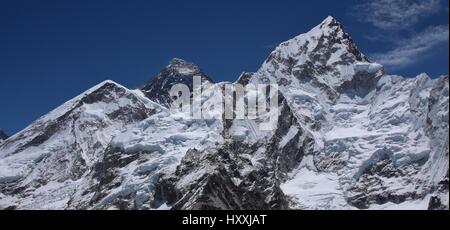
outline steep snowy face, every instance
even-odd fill
[[[422,183],[425,182],[427,186],[431,188],[433,192],[429,205],[430,209],[449,209],[449,134],[448,136],[449,128],[449,75],[443,76],[436,81],[430,93],[430,97],[428,103],[428,112],[426,116],[426,120],[425,133],[430,140],[430,147],[431,151],[429,156],[429,160],[423,168],[420,173],[428,177],[420,177]]]
[[[375,90],[365,98],[356,100],[345,94],[341,95],[337,103],[332,106],[329,114],[332,118],[329,123],[324,129],[324,150],[325,154],[317,158],[317,165],[320,170],[338,173],[340,189],[349,204],[359,208],[383,208],[395,204],[422,201],[422,208],[426,208],[430,199],[430,195],[435,191],[439,181],[430,182],[433,175],[424,171],[430,164],[434,168],[440,168],[440,164],[448,164],[448,158],[442,157],[439,162],[433,155],[446,155],[444,147],[434,151],[432,145],[446,146],[448,137],[433,144],[426,130],[428,125],[427,118],[430,113],[429,103],[432,98],[431,92],[438,84],[438,80],[433,80],[423,74],[415,78],[404,78],[397,76],[383,76],[378,82]],[[448,101],[448,94],[440,94],[440,100]],[[446,170],[439,173],[440,181],[445,176]],[[448,124],[447,120],[443,125],[443,130]]]
[[[257,83],[265,83],[270,82],[278,84],[281,90],[301,122],[307,129],[316,134],[321,127],[322,123],[326,122],[328,105],[335,102],[342,92],[352,93],[362,98],[375,87],[377,79],[384,73],[381,65],[369,62],[365,55],[360,52],[348,34],[344,31],[343,26],[332,17],[327,17],[323,22],[308,32],[282,43],[275,49],[257,72],[252,76],[250,81]]]
[[[448,93],[445,83],[447,76],[435,81],[423,74],[415,78],[408,78],[384,75],[383,66],[371,62],[359,52],[350,38],[335,19],[329,17],[310,31],[280,45],[270,56],[258,71],[250,77],[251,82],[275,82],[279,84],[282,93],[298,119],[300,126],[313,136],[316,155],[312,158],[305,158],[298,168],[292,171],[289,179],[280,187],[294,201],[292,207],[312,209],[369,208],[391,208],[400,203],[411,204],[418,208],[427,208],[433,194],[442,187],[440,183],[448,179],[448,134],[440,133],[441,137],[430,137],[430,130],[448,131],[448,108],[445,104],[448,100]],[[430,116],[440,121],[438,127],[430,128],[431,120]],[[432,108],[430,103],[441,106]],[[444,193],[448,195],[448,187]],[[438,204],[436,195],[434,201]]]
[[[116,136],[111,143],[112,148],[117,158],[126,155],[133,156],[134,161],[123,167],[112,166],[112,168],[123,172],[114,174],[115,182],[121,181],[121,185],[117,187],[108,184],[103,190],[100,203],[94,208],[105,209],[113,208],[128,209],[165,209],[172,208],[173,204],[163,197],[170,196],[169,200],[180,199],[185,195],[177,196],[174,189],[164,190],[166,184],[161,177],[174,174],[188,152],[195,152],[202,153],[216,148],[224,143],[222,116],[203,119],[197,119],[183,113],[170,111],[152,116],[134,125],[124,132]],[[206,104],[218,95],[215,93],[203,93],[202,104]],[[196,183],[195,175],[185,177],[185,183]],[[111,169],[105,168],[102,172],[107,173]],[[207,168],[206,164],[200,167]]]
[[[163,204],[173,209],[230,209],[234,210],[247,209],[289,209],[289,203],[279,186],[283,181],[287,174],[301,162],[303,158],[309,154],[313,154],[312,138],[300,127],[295,117],[283,98],[280,101],[280,115],[284,118],[279,120],[274,131],[270,135],[258,131],[257,121],[249,120],[243,120],[227,121],[232,124],[226,124],[223,133],[224,141],[212,148],[207,148],[203,150],[192,149],[188,151],[174,172],[163,176],[157,187],[155,197],[159,204]]]
[[[129,126],[166,110],[161,106],[156,104],[147,99],[140,91],[131,91],[111,81],[106,81],[94,87],[42,117],[22,131],[16,134],[4,142],[0,148],[0,208],[43,209],[61,209],[74,207],[81,208],[88,208],[94,204],[93,199],[99,192],[98,188],[103,185],[99,172],[103,167],[102,162],[111,157],[107,152],[113,137]],[[127,155],[110,164],[121,164],[128,159]]]
[[[223,127],[221,118],[195,119],[182,113],[172,112],[162,106],[151,101],[139,90],[129,90],[111,81],[107,81],[96,86],[44,116],[19,133],[8,139],[0,148],[0,209],[145,209],[156,208],[154,198],[155,188],[162,173],[171,174],[189,149],[195,149],[202,151],[215,146],[224,141],[221,135]],[[215,97],[214,93],[205,93],[203,98],[206,102]]]
[[[261,80],[271,81],[275,80],[279,85],[286,85],[295,79],[303,83],[307,83],[319,85],[324,84],[330,87],[334,88],[352,77],[354,73],[354,64],[358,62],[368,62],[368,60],[358,49],[348,34],[344,31],[343,26],[332,17],[327,17],[322,23],[306,33],[280,44],[270,55],[258,72],[259,75],[273,75],[276,79],[269,77]]]
[[[171,98],[169,94],[169,90],[176,84],[184,84],[188,86],[192,92],[193,84],[193,76],[200,76],[203,82],[213,82],[197,65],[188,62],[181,59],[175,58],[170,63],[170,64],[160,71],[160,73],[156,76],[144,86],[141,89],[148,98],[164,106],[169,107],[171,102]]]
[[[220,141],[208,148],[191,148],[184,156],[174,172],[163,174],[156,188],[155,204],[173,209],[284,209],[289,208],[288,201],[279,186],[289,172],[299,164],[305,155],[313,155],[314,148],[311,136],[300,127],[298,122],[284,98],[280,95],[278,114],[271,115],[281,117],[274,125],[275,130],[260,130],[258,125],[266,120],[264,115],[256,119],[246,119],[224,120]],[[243,74],[238,82],[245,84],[245,78],[249,79],[252,74]],[[237,101],[245,99],[236,96]]]

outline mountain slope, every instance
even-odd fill
[[[176,58],[153,79],[139,90],[130,90],[111,81],[101,83],[46,115],[0,145],[0,209],[444,209],[448,209],[448,120],[449,106],[448,75],[433,80],[424,73],[412,79],[385,74],[382,66],[372,62],[360,52],[341,24],[331,16],[310,31],[280,44],[255,73],[242,73],[236,83],[275,83],[279,85],[279,114],[267,113],[255,120],[243,119],[225,120],[221,109],[211,111],[212,116],[202,119],[194,119],[184,113],[167,110],[170,104],[169,89],[177,83],[186,83],[192,90],[192,77],[199,74],[205,82],[200,102],[202,106],[218,108],[222,105],[224,83],[213,84],[198,66]],[[268,120],[271,116],[279,116],[272,130],[258,130],[259,124]]]
[[[270,56],[257,73],[252,76],[251,82],[275,82],[280,85],[281,91],[286,98],[302,126],[313,134],[317,153],[311,160],[309,167],[299,167],[292,173],[291,178],[282,187],[284,192],[295,200],[294,207],[303,208],[335,209],[355,207],[368,208],[390,203],[395,204],[415,200],[424,200],[422,206],[426,208],[430,193],[436,191],[437,181],[443,179],[448,170],[448,135],[430,138],[427,130],[430,122],[427,116],[438,113],[441,122],[439,127],[433,128],[438,132],[448,131],[448,106],[443,106],[437,111],[431,111],[430,102],[444,105],[448,100],[448,85],[442,82],[448,82],[448,76],[433,80],[424,74],[413,79],[384,75],[382,66],[370,62],[363,54],[359,53],[341,25],[333,18],[329,17],[310,31],[280,45]],[[428,173],[427,167],[437,167],[438,163],[440,170]],[[304,187],[305,182],[311,186]]]
[[[106,81],[92,88],[49,113],[6,141],[0,148],[0,209],[150,209],[152,203],[154,188],[160,173],[166,170],[171,171],[177,165],[188,149],[197,146],[201,150],[216,144],[220,139],[221,122],[197,120],[186,118],[181,114],[170,113],[166,108],[151,101],[139,90],[129,90],[111,81]]]
[[[106,81],[94,87],[42,117],[22,131],[8,139],[0,148],[0,207],[5,208],[48,209],[58,209],[75,207],[80,208],[85,208],[95,203],[84,203],[84,197],[91,197],[89,201],[98,196],[98,186],[104,186],[102,179],[105,175],[99,172],[103,167],[102,160],[111,158],[109,147],[113,137],[128,126],[165,110],[162,107],[148,100],[138,91],[131,91],[111,81]],[[124,156],[112,164],[120,164],[128,159]]]

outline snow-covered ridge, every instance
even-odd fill
[[[431,79],[424,74],[411,78],[385,75],[382,65],[371,62],[357,50],[356,46],[340,24],[333,17],[328,17],[319,25],[308,32],[283,43],[275,49],[260,69],[251,77],[250,82],[277,82],[280,86],[280,91],[286,98],[297,117],[301,126],[314,136],[314,143],[317,153],[311,158],[304,159],[299,168],[293,171],[288,181],[281,186],[284,192],[294,200],[294,207],[313,209],[336,209],[381,207],[374,204],[412,202],[421,203],[432,202],[429,194],[434,193],[439,186],[437,181],[448,181],[448,134],[442,134],[444,138],[436,142],[437,137],[428,137],[429,114],[435,114],[429,104],[436,100],[444,104],[448,99],[448,91],[441,87],[449,76],[438,79]],[[439,108],[442,117],[448,117],[448,105]],[[424,173],[426,165],[433,165],[440,170]],[[448,131],[448,122],[441,119],[442,125],[437,130]],[[438,198],[444,201],[442,206],[448,208],[448,200]],[[431,93],[436,91],[440,88],[439,95]],[[425,183],[432,179],[434,183]],[[425,162],[423,167],[417,166]]]
[[[275,131],[261,132],[256,128],[265,118],[257,120],[223,120],[220,116],[209,119],[198,120],[166,109],[169,98],[166,92],[175,84],[182,83],[192,86],[192,75],[200,74],[208,89],[201,99],[201,103],[213,103],[224,83],[214,84],[195,64],[179,59],[174,59],[143,87],[137,90],[131,90],[112,81],[102,82],[52,111],[0,144],[0,209],[290,209],[448,209],[448,134],[449,102],[448,75],[434,80],[425,74],[410,78],[384,74],[383,66],[371,62],[358,49],[341,24],[332,17],[327,17],[324,21],[309,31],[279,45],[255,73],[243,73],[236,82],[241,84],[274,82],[279,85],[280,112]]]
[[[351,38],[345,31],[342,25],[336,20],[329,15],[323,22],[306,33],[301,34],[294,38],[282,43],[273,51],[260,69],[257,74],[264,75],[293,75],[298,78],[305,74],[314,75],[317,81],[328,85],[334,87],[349,79],[354,74],[353,64],[356,62],[368,62],[367,57],[359,51]],[[278,69],[275,67],[280,64],[287,67]]]
[[[161,170],[173,170],[189,148],[196,148],[200,150],[213,146],[221,140],[221,121],[185,119],[181,114],[172,114],[164,107],[150,100],[139,90],[131,90],[111,81],[105,81],[93,87],[42,117],[22,131],[10,138],[0,148],[0,208],[15,207],[29,209],[67,209],[110,208],[113,202],[125,194],[143,193],[135,198],[149,201],[155,181]],[[106,178],[111,173],[122,179],[122,185],[111,190],[106,188],[117,181]],[[12,188],[28,187],[23,199],[16,198]],[[149,208],[150,203],[135,203],[139,209]],[[104,191],[99,193],[99,189]]]

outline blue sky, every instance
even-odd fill
[[[130,88],[136,87],[147,81],[174,57],[182,58],[197,64],[216,81],[234,81],[242,71],[255,71],[277,44],[309,30],[330,14],[342,22],[363,53],[385,64],[389,72],[412,77],[424,71],[434,77],[448,73],[449,50],[448,33],[448,0],[384,0],[306,1],[288,0],[256,1],[232,0],[224,1],[196,0],[146,1],[132,0],[128,1],[46,0],[0,0],[0,96],[1,100],[0,127],[10,134],[18,131],[42,115],[94,85],[106,79],[111,79]]]

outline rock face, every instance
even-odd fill
[[[101,83],[46,115],[0,145],[0,209],[448,209],[449,105],[448,75],[433,80],[424,73],[412,79],[385,74],[382,66],[372,62],[360,52],[341,24],[330,16],[312,30],[283,43],[272,52],[260,69],[253,73],[243,73],[236,82],[245,85],[249,83],[275,83],[279,85],[279,104],[278,119],[270,131],[259,130],[259,124],[266,121],[270,115],[260,117],[255,120],[243,119],[225,120],[223,114],[205,119],[194,119],[167,109],[171,99],[167,91],[176,83],[185,83],[192,89],[192,77],[199,74],[206,83],[201,105],[217,104],[216,98],[223,97],[223,83],[214,84],[196,65],[176,58],[151,81],[139,90],[130,90],[111,81]]]
[[[181,59],[176,58],[171,60],[170,64],[161,70],[159,74],[141,88],[141,89],[145,94],[148,98],[164,106],[169,107],[171,102],[171,98],[168,92],[174,85],[179,84],[184,84],[188,86],[192,93],[193,83],[193,76],[200,76],[203,82],[206,81],[213,82],[205,73],[201,71],[199,67],[192,63],[190,63]]]
[[[157,190],[157,196],[159,203],[164,203],[175,209],[289,209],[289,204],[287,198],[280,188],[280,184],[284,181],[288,172],[300,164],[306,154],[313,152],[311,136],[303,132],[287,103],[285,99],[280,100],[281,107],[280,115],[284,118],[279,120],[275,130],[268,135],[255,131],[257,125],[248,120],[235,122],[223,130],[224,141],[216,148],[199,151],[195,149],[190,149],[183,158],[174,173],[164,175],[160,180]],[[297,131],[289,139],[283,138],[293,130]],[[244,136],[252,136],[249,138],[241,138]],[[241,136],[242,131],[247,134]]]

